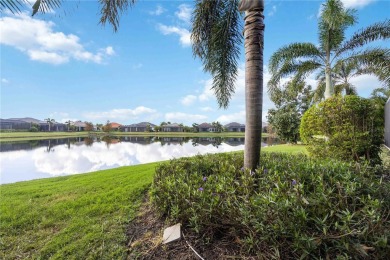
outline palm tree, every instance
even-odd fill
[[[70,124],[73,123],[69,120],[64,123],[66,123],[68,128],[68,133],[70,129]]]
[[[48,118],[44,120],[48,123],[49,128],[48,130],[50,133],[51,129],[51,125],[55,123],[55,120],[50,118]]]
[[[212,122],[213,127],[214,127],[216,132],[222,132],[223,128],[223,127],[217,120],[216,122]]]
[[[377,72],[377,76],[381,74],[380,71],[390,71],[389,48],[371,48],[361,49],[366,45],[376,40],[387,39],[390,37],[390,20],[374,24],[355,33],[349,40],[345,40],[345,32],[348,27],[356,23],[355,11],[352,9],[346,9],[340,0],[329,0],[322,5],[322,12],[320,17],[318,26],[319,30],[319,44],[307,43],[293,43],[283,47],[276,51],[270,58],[269,67],[272,77],[268,85],[269,91],[271,92],[278,87],[281,78],[293,75],[296,81],[303,79],[312,73],[319,70],[323,71],[325,79],[325,98],[328,98],[334,94],[333,77],[337,64],[347,64],[351,61]],[[381,75],[383,80],[389,80],[389,75]]]
[[[212,87],[217,98],[220,107],[226,108],[234,91],[234,85],[237,74],[237,63],[239,56],[239,48],[242,42],[242,37],[241,12],[245,11],[244,39],[246,66],[245,72],[246,112],[245,148],[244,155],[244,167],[253,170],[258,166],[260,158],[262,119],[263,70],[264,14],[264,0],[258,0],[253,1],[247,0],[230,0],[210,1],[196,0],[196,6],[194,11],[193,24],[193,28],[191,37],[193,44],[193,53],[202,60],[205,71],[210,72],[213,77],[213,83]]]

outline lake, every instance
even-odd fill
[[[216,138],[158,137],[104,137],[100,139],[87,137],[9,142],[0,142],[0,184],[12,183],[21,181],[83,173],[125,166],[161,161],[200,154],[236,151],[244,149],[244,138]],[[271,138],[263,138],[262,146],[270,145],[278,141]]]

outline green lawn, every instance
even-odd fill
[[[2,185],[0,187],[1,196],[0,207],[0,259],[45,259],[49,258],[58,259],[118,259],[126,257],[126,242],[125,227],[134,216],[144,194],[151,182],[156,163],[153,163],[78,175],[45,179]]]
[[[278,152],[295,153],[303,153],[307,154],[307,151],[305,145],[299,145],[285,144],[281,144],[283,145],[278,145],[266,147],[262,147],[262,151],[274,152]]]

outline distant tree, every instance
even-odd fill
[[[303,114],[311,105],[312,96],[311,87],[305,85],[304,81],[298,82],[290,81],[282,88],[274,92],[271,96],[271,100],[275,103],[276,109],[270,109],[267,116],[268,122],[273,128],[280,139],[287,142],[296,143],[299,139],[299,132],[300,122]]]
[[[85,145],[89,147],[90,146],[92,146],[94,141],[93,140],[93,139],[89,137],[85,137],[84,140]]]
[[[199,124],[195,123],[193,123],[192,126],[193,132],[199,132]]]
[[[103,127],[103,131],[107,133],[111,132],[112,130],[112,126],[109,120],[108,119],[106,123]]]
[[[193,130],[193,128],[188,126],[184,126],[183,129],[184,132],[192,132]]]
[[[86,126],[85,127],[85,131],[88,131],[89,132],[93,131],[93,123],[91,122],[85,122]]]
[[[155,126],[154,128],[155,132],[160,132],[161,130],[161,126]]]
[[[379,125],[383,125],[384,127],[384,116],[385,105],[390,96],[390,85],[388,85],[388,86],[375,89],[373,91],[371,94],[370,99],[376,112],[376,117],[374,118],[380,122]]]
[[[69,120],[65,122],[67,125],[68,131],[70,131],[70,127],[72,122]]]
[[[102,131],[103,127],[103,124],[99,124],[101,123],[97,124],[96,123],[96,127],[98,131]]]
[[[223,127],[217,120],[216,122],[212,122],[212,126],[216,129],[216,132],[222,132],[223,131]]]
[[[49,128],[48,129],[49,133],[51,131],[51,127],[55,122],[55,120],[50,118],[48,118],[44,120],[48,123]]]
[[[147,124],[145,132],[146,131],[147,132],[151,132],[152,128],[151,128],[150,124]]]

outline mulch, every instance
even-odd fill
[[[163,245],[162,238],[164,229],[170,226],[167,221],[160,217],[149,201],[148,197],[146,196],[137,216],[129,225],[127,230],[128,246],[128,259],[178,259],[182,260],[197,259],[201,259],[190,249],[190,245],[204,259],[257,259],[259,258],[243,257],[240,253],[236,241],[230,241],[225,238],[215,239],[211,242],[207,243],[196,234],[182,227],[182,231],[186,239],[181,238],[180,240]]]

